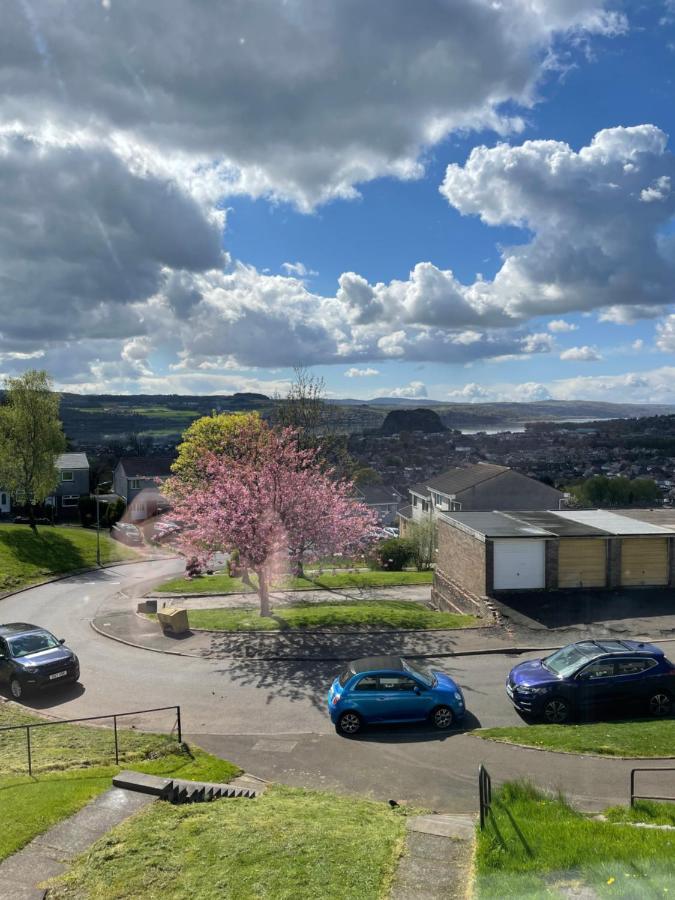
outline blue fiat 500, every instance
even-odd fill
[[[350,663],[343,673],[333,681],[328,696],[328,708],[331,719],[340,734],[355,735],[367,723],[397,723],[428,720],[438,729],[449,729],[465,715],[465,704],[461,689],[448,675],[398,657],[384,656],[359,659]]]

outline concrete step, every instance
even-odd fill
[[[175,804],[205,802],[221,798],[242,798],[253,799],[265,789],[254,788],[251,783],[257,779],[237,783],[239,779],[230,784],[199,782],[180,779],[170,779],[129,770],[124,770],[113,777],[113,785],[128,790],[152,795]]]

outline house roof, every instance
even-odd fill
[[[449,512],[440,514],[440,518],[453,526],[482,538],[510,538],[599,537],[655,535],[673,535],[675,531],[675,522],[669,510],[663,510],[663,516],[658,516],[658,510],[650,510],[649,521],[640,520],[638,510],[614,511],[597,509],[591,510],[492,512]]]
[[[412,519],[412,505],[408,504],[400,508],[397,512],[398,516],[407,519]]]
[[[401,496],[398,491],[391,487],[379,484],[365,484],[357,487],[357,491],[363,498],[365,504],[386,504],[397,503],[401,500]]]
[[[124,457],[119,460],[118,465],[122,467],[127,477],[135,478],[139,477],[146,478],[168,476],[171,474],[171,466],[174,461],[173,457]]]
[[[409,488],[409,492],[413,493],[426,498],[430,498],[430,493],[427,487],[423,483],[419,483]]]
[[[508,467],[485,463],[479,463],[464,467],[455,467],[425,483],[426,488],[447,495],[457,494],[478,484],[511,470]]]
[[[82,452],[60,454],[56,460],[56,467],[60,469],[89,469],[89,463],[86,453]]]

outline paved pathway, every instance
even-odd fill
[[[270,594],[272,608],[300,603],[317,603],[371,600],[390,600],[423,603],[428,603],[431,595],[431,584],[405,585],[389,587],[345,588],[274,591]],[[169,594],[165,592],[152,591],[147,596],[157,600],[159,606],[164,604],[189,609],[220,608],[259,608],[257,593],[202,594]]]
[[[391,895],[391,900],[459,900],[470,896],[472,859],[475,839],[475,819],[471,816],[427,815],[411,817],[407,821],[407,834],[405,851],[399,863]]]
[[[37,886],[43,882],[64,873],[74,857],[85,851],[108,831],[153,801],[154,797],[117,788],[113,788],[97,797],[74,815],[60,822],[46,832],[37,837],[21,850],[0,863],[0,897],[15,900],[42,900],[46,889]]]

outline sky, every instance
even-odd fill
[[[0,50],[0,378],[45,367],[60,390],[88,393],[283,393],[299,364],[324,378],[330,397],[391,396],[454,401],[577,399],[675,404],[675,0],[312,0],[4,0]]]

